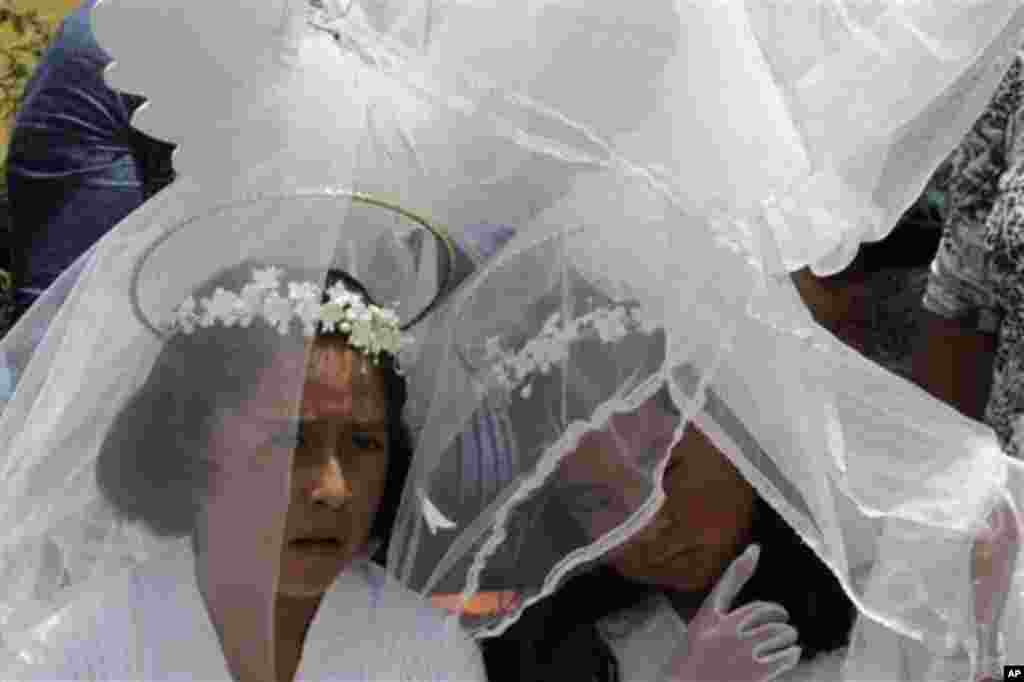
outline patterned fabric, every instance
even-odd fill
[[[950,158],[950,173],[947,185],[947,210],[942,239],[934,261],[923,303],[928,310],[985,333],[998,333],[999,339],[993,369],[993,384],[985,415],[986,422],[996,431],[1004,448],[1014,457],[1024,457],[1019,435],[1015,437],[1015,427],[1024,417],[1024,56],[1018,53],[989,106]]]

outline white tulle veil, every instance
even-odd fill
[[[188,552],[190,544],[118,514],[95,484],[99,455],[119,413],[146,382],[166,343],[149,329],[219,269],[249,262],[282,263],[321,283],[330,268],[341,268],[406,312],[431,310],[409,330],[415,341],[402,357],[417,448],[388,552],[388,570],[424,596],[454,595],[463,624],[481,637],[499,634],[529,606],[642,528],[659,508],[664,460],[690,423],[702,431],[831,569],[858,610],[846,671],[848,680],[924,679],[939,672],[968,676],[994,660],[979,636],[973,609],[972,551],[994,507],[1024,504],[1024,471],[1000,452],[992,433],[855,353],[814,323],[787,276],[803,266],[825,274],[843,269],[863,241],[883,238],[987,102],[1022,35],[1024,11],[1015,0],[880,1],[654,0],[632,3],[573,0],[499,0],[303,2],[104,0],[92,16],[100,42],[114,57],[109,83],[150,99],[134,121],[145,132],[178,144],[175,184],[127,218],[78,263],[0,344],[17,365],[19,384],[0,421],[5,494],[0,551],[4,639],[12,655],[47,657],[45,627],[72,600],[126,567],[164,552]],[[591,512],[601,532],[584,537],[564,485],[596,433],[604,454],[624,470],[622,505]],[[484,228],[516,236],[441,304],[434,294],[450,291],[442,231],[459,243]],[[996,628],[1008,658],[1024,650],[1024,583],[1018,570]],[[470,608],[477,592],[514,593],[512,607],[494,612]],[[198,375],[192,388],[216,396],[225,389]],[[264,504],[267,528],[273,529],[273,504]]]

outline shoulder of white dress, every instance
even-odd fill
[[[820,682],[824,680],[837,680],[842,679],[841,673],[846,656],[846,647],[823,653],[810,660],[799,663],[796,667],[785,673],[778,678],[778,682]]]
[[[360,575],[363,583],[368,587],[371,599],[388,608],[397,608],[404,612],[413,611],[424,617],[440,620],[445,620],[446,612],[433,606],[426,598],[403,585],[383,567],[370,561],[364,561],[352,566],[346,573]]]
[[[405,656],[438,654],[443,649],[464,646],[458,643],[469,639],[459,626],[458,619],[432,605],[429,601],[403,585],[382,567],[368,562],[357,562],[346,569],[338,578],[326,596],[321,611],[323,622],[333,622],[332,627],[341,627],[340,623],[358,619],[365,632],[376,631],[387,639],[389,648],[404,649]]]

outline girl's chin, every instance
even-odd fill
[[[298,600],[307,599],[319,599],[326,593],[329,586],[304,584],[300,585],[289,585],[281,584],[277,593],[278,597]]]
[[[634,581],[682,594],[701,595],[706,594],[714,585],[716,576],[710,571],[704,562],[691,560],[687,561],[680,561],[674,564],[670,564],[654,566],[616,566],[617,571],[623,576]]]
[[[683,600],[690,596],[696,599],[707,594],[713,586],[714,581],[704,576],[698,576],[674,574],[652,576],[648,583],[680,595]]]
[[[337,573],[328,580],[326,576],[300,575],[289,576],[283,573],[278,585],[277,594],[284,597],[299,599],[320,597],[329,589]]]
[[[317,596],[324,593],[336,579],[352,562],[346,551],[335,554],[325,553],[313,553],[286,551],[283,556],[277,591],[284,596],[303,597]]]

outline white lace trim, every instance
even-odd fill
[[[589,337],[596,337],[603,343],[616,343],[632,332],[652,333],[657,326],[651,319],[643,317],[639,307],[619,305],[596,308],[591,312],[562,324],[562,316],[560,312],[553,313],[544,324],[540,332],[526,343],[519,351],[508,350],[498,336],[488,338],[484,346],[484,363],[490,366],[484,380],[487,389],[510,393],[518,388],[520,396],[525,399],[531,397],[533,384],[529,377],[537,373],[545,376],[553,366],[568,358],[570,343]]]

